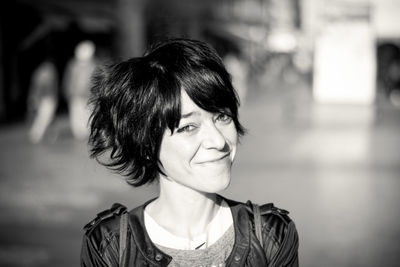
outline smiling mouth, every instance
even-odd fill
[[[214,163],[219,162],[227,158],[228,156],[229,158],[230,153],[227,153],[221,157],[214,159],[201,162],[200,163],[200,164],[209,163]]]

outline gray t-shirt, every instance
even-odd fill
[[[190,250],[185,250],[173,249],[157,245],[156,246],[162,251],[172,257],[172,260],[168,266],[175,267],[204,267],[225,266],[225,261],[229,256],[232,250],[234,243],[234,230],[233,225],[222,235],[222,237],[209,247],[204,249]]]

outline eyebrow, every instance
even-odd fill
[[[194,115],[199,116],[200,114],[201,113],[197,111],[193,111],[193,112],[186,113],[181,115],[181,118],[186,118],[190,117]]]

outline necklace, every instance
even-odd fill
[[[205,246],[206,242],[203,242],[203,243],[196,247],[195,250],[200,249],[204,244]]]

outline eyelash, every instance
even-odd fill
[[[177,130],[178,133],[187,132],[191,132],[197,128],[195,125],[189,124],[190,125],[186,125],[178,129]]]
[[[216,116],[215,121],[219,121],[226,124],[230,123],[232,121],[232,117],[229,115],[224,113],[220,113]],[[197,126],[192,124],[188,124],[180,128],[178,128],[176,132],[178,133],[182,133],[184,132],[189,133],[194,131],[195,129],[196,131]]]
[[[232,119],[233,118],[229,115],[225,113],[219,113],[216,117],[217,118],[214,120],[218,121],[218,120],[225,123],[230,123]]]

